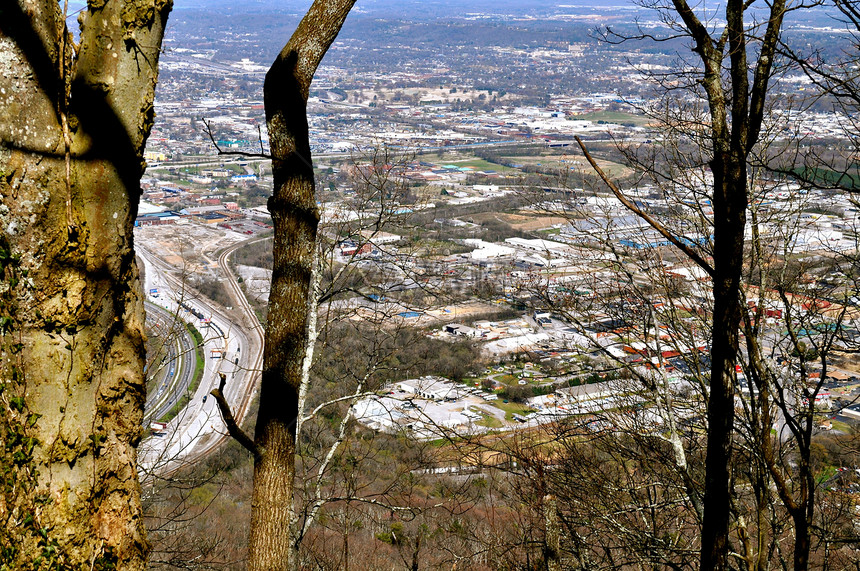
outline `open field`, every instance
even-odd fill
[[[516,169],[493,162],[478,158],[467,152],[448,152],[446,153],[437,153],[425,154],[420,157],[420,160],[438,165],[446,165],[451,164],[460,167],[470,167],[477,171],[482,171],[489,170],[507,174],[520,172]]]
[[[572,119],[579,120],[587,120],[595,122],[603,121],[607,123],[626,124],[632,124],[636,126],[645,126],[652,122],[649,118],[644,117],[623,112],[609,111],[599,111],[573,116]]]
[[[453,160],[449,162],[460,167],[470,167],[478,171],[494,171],[502,173],[518,172],[516,169],[481,159],[475,158],[476,159],[460,160]]]
[[[588,174],[594,174],[590,166],[580,153],[571,149],[571,153],[559,154],[545,154],[534,156],[519,156],[513,155],[504,157],[505,160],[520,167],[529,167],[538,169],[542,171],[563,172],[563,171],[584,172]],[[609,176],[615,178],[622,178],[632,174],[633,170],[622,164],[602,159],[595,158],[598,165]]]
[[[521,214],[499,213],[498,218],[506,222],[513,228],[517,230],[529,232],[546,229],[559,224],[566,224],[570,220],[561,216],[548,216]]]
[[[526,415],[534,411],[534,410],[526,406],[517,403],[511,402],[504,403],[502,400],[492,401],[492,405],[504,411],[506,420],[513,421],[513,414]]]

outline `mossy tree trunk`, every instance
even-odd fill
[[[66,26],[66,17],[56,0],[16,0],[0,4],[0,230],[4,275],[3,292],[2,435],[7,445],[2,474],[0,564],[23,569],[51,563],[70,569],[143,569],[146,551],[136,467],[136,447],[140,439],[145,391],[143,377],[143,306],[132,242],[132,229],[139,199],[143,149],[153,121],[153,102],[159,52],[171,0],[91,0],[80,14],[81,31],[78,45]]]

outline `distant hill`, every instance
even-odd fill
[[[552,17],[561,14],[585,14],[602,13],[607,9],[649,12],[631,0],[405,0],[358,0],[350,19],[360,17],[406,19],[417,21],[444,19],[473,18],[478,13],[491,18],[503,19],[507,17]],[[229,15],[277,14],[299,18],[311,4],[311,0],[297,0],[285,2],[281,0],[246,0],[237,3],[233,0],[174,0],[174,12],[197,11]],[[844,26],[836,19],[834,10],[818,6],[813,9],[788,14],[786,29],[791,29],[793,24],[821,27],[830,26],[838,29]],[[70,0],[69,4],[72,14],[86,6],[86,0]]]
[[[546,14],[573,9],[588,11],[592,8],[612,6],[623,7],[632,7],[631,3],[621,0],[423,0],[400,1],[396,0],[362,0],[356,4],[354,11],[379,17],[401,17],[408,16],[416,19],[458,17],[468,13],[481,12],[489,14],[516,16]],[[247,0],[238,4],[230,0],[175,0],[174,10],[217,10],[225,12],[244,12],[267,11],[285,13],[303,13],[312,2],[304,0],[285,3],[277,0]]]

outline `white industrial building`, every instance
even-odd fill
[[[397,388],[421,398],[429,400],[442,400],[446,398],[455,398],[457,395],[457,389],[454,384],[444,379],[437,377],[427,376],[416,379],[411,379],[403,381],[397,383]]]
[[[381,431],[390,431],[399,426],[399,421],[406,416],[399,408],[403,403],[398,400],[387,397],[371,397],[357,401],[352,407],[354,417],[360,423],[365,425],[374,430]]]
[[[509,238],[504,241],[510,245],[521,249],[551,257],[570,257],[573,253],[571,247],[566,244],[549,240],[539,239]]]
[[[464,239],[465,245],[477,248],[471,252],[471,258],[477,260],[485,260],[490,258],[494,258],[507,256],[511,256],[516,253],[516,249],[506,246],[492,243],[477,239]]]

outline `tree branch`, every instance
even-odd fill
[[[302,423],[309,421],[321,410],[336,403],[355,399],[356,400],[365,397],[375,396],[377,394],[372,391],[368,391],[364,392],[358,392],[327,401],[319,405],[309,414],[301,417]]]
[[[211,122],[207,122],[206,118],[201,118],[201,120],[206,127],[206,132],[219,155],[232,155],[268,159],[272,159],[272,155],[263,152],[263,146],[260,128],[258,125],[258,130],[260,141],[261,153],[252,153],[240,151],[225,151],[220,148],[214,137],[211,127]]]
[[[289,62],[292,54],[293,73],[305,102],[308,97],[311,82],[317,68],[328,49],[338,34],[348,14],[356,0],[315,0],[286,45],[278,56],[278,61]]]
[[[770,16],[766,32],[761,44],[759,56],[755,71],[750,97],[749,124],[750,131],[746,143],[747,152],[751,151],[760,134],[764,113],[766,96],[768,91],[768,84],[772,74],[773,64],[778,45],[781,26],[786,9],[786,0],[777,0],[771,5]]]
[[[219,373],[220,379],[219,387],[209,392],[216,400],[219,410],[228,430],[228,433],[245,448],[254,455],[255,459],[261,458],[263,450],[256,444],[252,438],[239,427],[223,394],[223,389],[226,382],[226,375],[223,373]]]
[[[597,164],[590,154],[580,137],[576,135],[575,139],[581,148],[586,159],[594,170],[610,189],[617,199],[627,208],[646,222],[679,249],[713,278],[714,274],[714,269],[694,250],[686,244],[682,242],[662,225],[628,199],[612,181],[608,177]]]
[[[307,394],[310,384],[310,370],[312,366],[317,341],[319,333],[318,325],[320,298],[319,292],[322,272],[320,266],[319,248],[315,248],[310,285],[310,294],[308,298],[305,354],[303,356],[298,396],[298,409],[296,429],[297,443],[301,437],[303,423],[311,417],[317,411],[306,417],[304,416]]]

